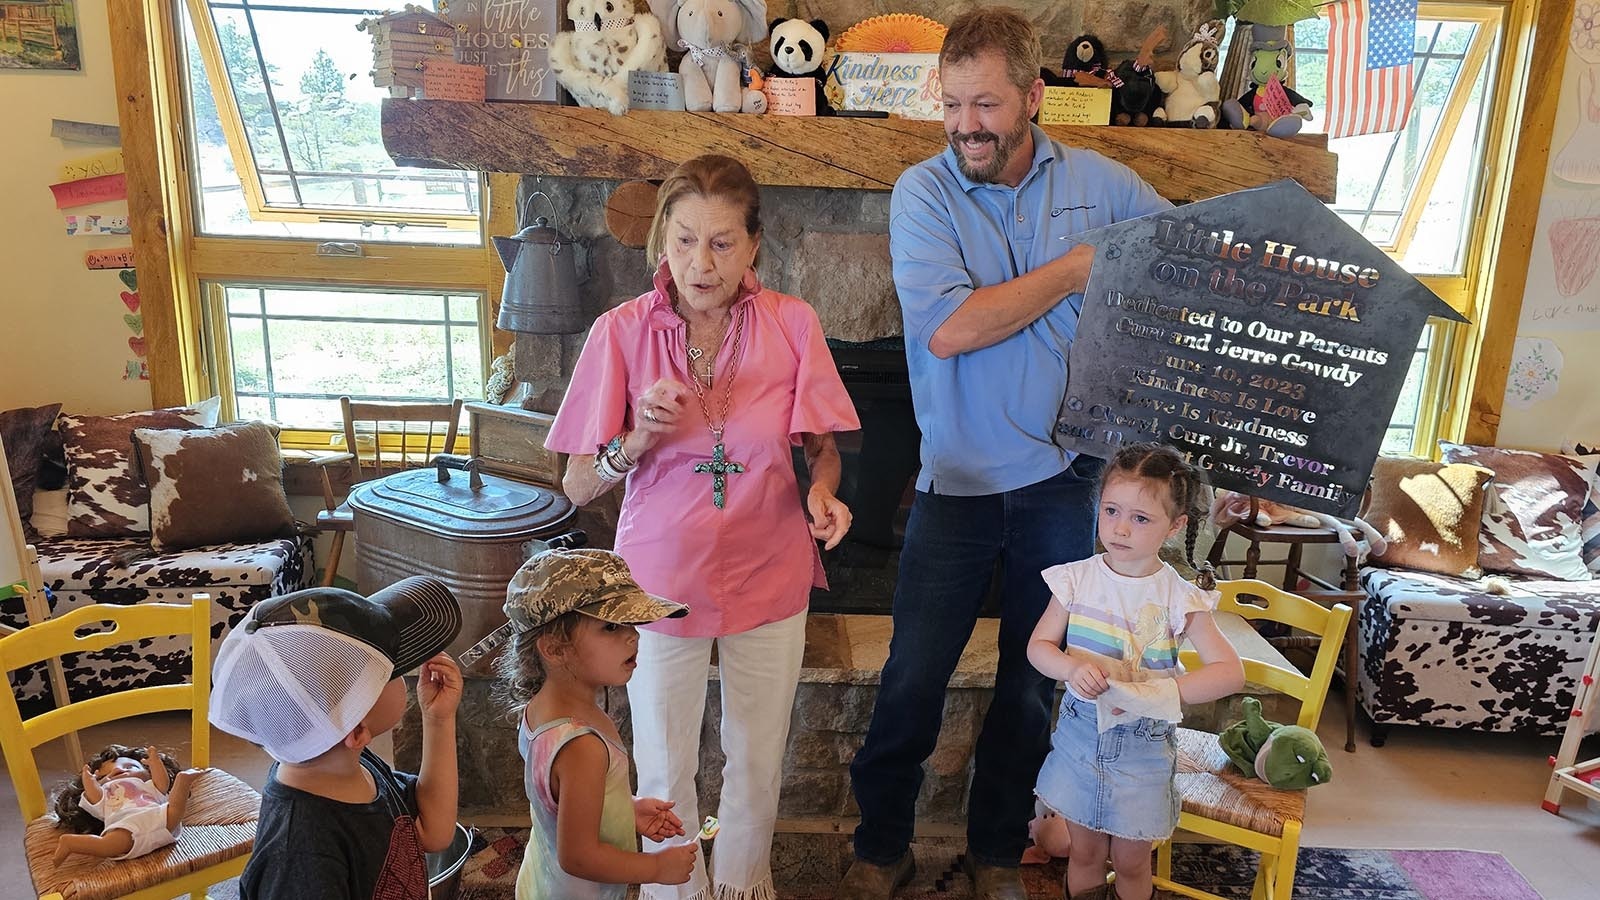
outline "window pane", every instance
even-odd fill
[[[228,284],[224,289],[229,341],[234,365],[231,384],[240,414],[267,418],[293,429],[337,429],[342,420],[337,397],[347,394],[358,399],[430,401],[480,397],[484,386],[483,335],[475,313],[483,298],[470,295],[341,290]],[[473,314],[459,319],[445,314],[459,308]]]
[[[1481,66],[1470,88],[1472,94],[1457,124],[1442,121],[1452,92],[1463,73],[1465,55],[1483,24],[1422,17],[1418,23],[1413,70],[1416,89],[1411,118],[1402,131],[1330,140],[1329,149],[1340,156],[1338,198],[1332,208],[1374,243],[1391,248],[1407,242],[1405,264],[1416,274],[1461,274],[1464,246],[1481,175],[1479,142],[1487,120],[1481,99],[1492,65]],[[1326,127],[1327,22],[1323,18],[1295,24],[1295,88],[1311,100],[1316,117],[1305,130],[1322,133]],[[1399,234],[1407,206],[1424,183],[1422,176],[1431,152],[1444,154],[1443,163],[1424,202],[1421,215],[1409,234]]]
[[[254,218],[225,136],[225,118],[219,115],[192,26],[185,15],[195,177],[201,227],[206,233],[268,235],[320,239],[479,244],[479,229],[366,223],[362,214],[444,213],[479,218],[481,198],[479,175],[470,172],[396,167],[381,145],[380,104],[387,92],[371,84],[371,39],[354,25],[376,11],[331,4],[212,0],[208,4],[250,153],[259,174],[258,189],[269,211],[326,210],[320,221],[273,221]]]

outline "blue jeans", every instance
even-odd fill
[[[1052,565],[1086,558],[1093,552],[1096,485],[1102,461],[1079,455],[1070,468],[1047,480],[1002,494],[958,497],[918,492],[911,509],[893,606],[893,636],[867,737],[851,766],[853,788],[862,816],[853,841],[858,858],[883,866],[903,857],[913,837],[915,803],[923,778],[923,764],[933,750],[940,731],[947,683],[975,626],[981,604],[1000,566],[1001,609],[995,689],[977,743],[968,807],[968,851],[978,863],[1015,868],[1027,843],[1027,823],[1033,817],[1035,780],[1049,747],[1049,727],[1054,685],[1027,662],[1026,645],[1051,595],[1039,572]]]

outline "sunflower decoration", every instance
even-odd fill
[[[847,29],[835,43],[835,50],[842,52],[919,53],[936,53],[940,51],[947,29],[945,25],[924,16],[902,13],[893,13],[868,18]]]

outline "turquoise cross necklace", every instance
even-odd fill
[[[730,406],[736,372],[741,359],[742,339],[748,304],[743,304],[734,315],[734,335],[729,366],[723,381],[718,413],[714,418],[707,400],[707,386],[703,384],[695,364],[700,354],[692,347],[688,352],[690,379],[713,440],[712,455],[709,461],[696,463],[693,472],[712,475],[713,501],[717,509],[724,509],[726,499],[727,475],[745,472],[744,464],[728,459],[723,439]]]

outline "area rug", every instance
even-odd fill
[[[1500,854],[1477,851],[1302,848],[1300,855],[1293,900],[1541,900],[1538,894]],[[832,900],[834,885],[851,858],[847,837],[835,834],[780,834],[774,844],[774,879],[783,900]],[[1183,843],[1174,848],[1174,879],[1233,900],[1248,900],[1255,872],[1256,854],[1226,845]],[[523,829],[488,829],[480,834],[477,849],[464,869],[459,900],[510,900],[526,837]],[[971,897],[969,880],[959,870],[963,841],[934,839],[912,845],[919,869],[913,882],[895,896],[901,900],[957,900]],[[1064,861],[1022,868],[1030,900],[1061,900]]]

